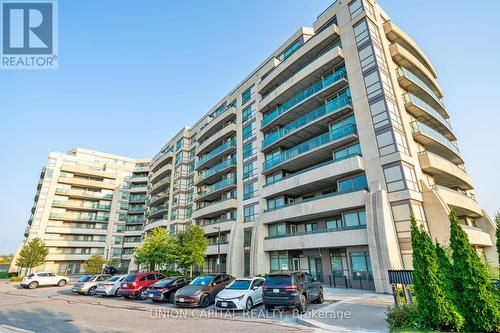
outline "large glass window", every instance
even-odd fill
[[[254,113],[254,109],[253,104],[252,104],[242,110],[242,122],[244,122],[248,120],[253,117]]]
[[[288,263],[287,252],[285,251],[272,251],[274,252],[270,252],[270,268],[271,272],[280,271],[284,271],[288,270]]]
[[[247,228],[249,229],[244,229],[244,247],[249,247],[251,246],[252,232],[252,228]]]
[[[253,123],[249,123],[243,127],[243,140],[246,140],[252,137],[253,131]]]
[[[349,5],[349,10],[351,18],[352,19],[363,12],[364,8],[363,9],[363,4],[362,0],[353,0]]]
[[[290,45],[283,53],[283,60],[288,58],[290,56],[301,47],[303,43],[301,38],[299,38]]]
[[[366,225],[366,215],[364,210],[362,211],[344,213],[343,218],[344,216],[344,223],[346,228],[355,228]]]
[[[372,271],[370,259],[368,251],[356,251],[356,252],[350,252],[351,269],[355,278],[360,279],[366,280],[370,276]]]
[[[339,190],[340,192],[347,191],[363,189],[368,187],[367,181],[365,175],[361,175],[354,177],[347,179],[346,179],[339,181]]]
[[[258,215],[259,213],[259,204],[257,203],[253,203],[255,204],[252,204],[244,206],[244,222],[253,222]]]
[[[244,104],[251,99],[252,95],[252,88],[254,87],[250,87],[242,93],[242,104]]]
[[[248,144],[247,144],[243,146],[243,159],[245,159],[249,158],[253,156],[253,142]]]
[[[255,196],[255,192],[254,185],[256,183],[252,183],[244,185],[243,190],[243,199],[245,200],[251,198]]]
[[[270,210],[278,208],[284,205],[284,197],[280,197],[276,198],[268,199],[267,202],[268,210]]]
[[[254,169],[254,163],[252,162],[248,163],[243,165],[243,178],[244,180],[250,178],[257,175],[256,174],[254,171],[256,171],[256,169]]]

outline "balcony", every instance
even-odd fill
[[[150,194],[154,194],[164,189],[170,184],[171,180],[170,174],[169,176],[167,176],[155,183],[151,185],[150,184],[149,192]]]
[[[213,134],[197,147],[197,156],[202,156],[206,152],[212,150],[218,146],[222,142],[234,135],[237,130],[237,126],[235,123],[231,123],[221,128],[218,132]]]
[[[216,244],[210,244],[207,248],[206,252],[204,253],[207,255],[216,255],[219,253],[219,249],[221,254],[228,254],[229,250],[229,246],[228,242],[222,242],[220,243],[220,247]]]
[[[205,140],[221,130],[225,125],[229,121],[236,118],[237,110],[235,107],[228,107],[221,113],[214,118],[210,118],[206,126],[199,131],[197,138],[201,138]]]
[[[334,148],[348,143],[357,140],[357,134],[356,125],[352,124],[348,124],[304,142],[291,148],[272,158],[266,161],[263,166],[263,173],[268,174],[279,169],[291,171],[301,170],[322,162],[325,158],[326,154],[330,154]]]
[[[462,216],[479,217],[483,216],[482,209],[480,205],[476,201],[473,195],[460,192],[454,190],[443,186],[437,185],[433,185],[432,189],[437,192],[443,201],[450,207],[455,209],[458,216]]]
[[[141,207],[129,207],[127,211],[130,214],[140,214],[144,213],[145,210],[143,206]]]
[[[261,191],[262,197],[266,198],[283,194],[292,196],[304,193],[312,192],[326,183],[332,183],[341,178],[349,174],[353,174],[364,170],[364,165],[361,156],[356,154],[340,160],[329,161],[320,165],[291,175],[271,184],[264,186]]]
[[[112,190],[116,187],[114,183],[108,183],[101,181],[75,177],[62,177],[62,176],[58,178],[58,182],[63,184],[67,184],[74,185],[81,187],[87,187],[101,189],[108,189]]]
[[[438,98],[442,98],[443,94],[441,89],[438,83],[433,75],[416,57],[403,47],[398,44],[392,44],[389,48],[392,57],[396,63],[402,67],[408,68],[413,72],[419,72],[428,82],[431,88]]]
[[[90,176],[94,176],[111,179],[116,179],[116,174],[108,172],[106,172],[105,167],[99,168],[81,165],[68,165],[63,164],[61,167],[61,171],[63,171],[76,174]]]
[[[459,188],[464,191],[473,189],[473,185],[471,177],[460,167],[446,159],[430,152],[426,151],[419,153],[419,162],[423,171],[433,176],[434,180],[437,184],[452,188]]]
[[[94,222],[108,222],[109,220],[109,216],[97,216],[79,215],[75,215],[55,213],[50,213],[50,218],[53,219],[61,220],[66,221],[73,221]]]
[[[143,224],[144,222],[144,217],[140,216],[142,217],[134,216],[130,216],[132,217],[128,217],[126,221],[126,224]]]
[[[264,251],[275,251],[320,248],[322,248],[367,245],[368,243],[366,228],[352,228],[354,229],[332,230],[318,230],[311,232],[296,233],[272,237],[266,237],[264,241]]]
[[[346,114],[352,112],[351,96],[344,94],[337,98],[304,115],[288,124],[276,131],[266,134],[262,144],[262,152],[267,152],[272,150],[278,146],[288,148],[298,144],[300,142],[325,132],[328,128],[328,123],[334,119]],[[297,133],[301,134],[294,137]]]
[[[337,90],[347,85],[347,73],[345,68],[343,68],[321,79],[310,86],[306,89],[299,92],[295,95],[287,100],[282,98],[278,101],[276,103],[281,105],[264,115],[261,125],[262,129],[277,125],[283,125],[291,121],[293,118],[306,113],[310,109],[312,104],[323,104],[325,99],[332,91]]]
[[[80,190],[69,189],[63,188],[56,188],[56,194],[64,195],[75,198],[86,199],[90,198],[91,199],[101,199],[110,200],[114,197],[113,196],[112,194],[106,194],[99,192]]]
[[[163,153],[159,153],[152,161],[150,167],[150,173],[156,173],[157,170],[162,167],[166,164],[171,162],[174,154],[173,149]]]
[[[396,75],[401,86],[406,90],[418,96],[433,108],[443,115],[444,117],[448,117],[448,116],[443,103],[439,97],[434,93],[427,83],[423,82],[420,78],[407,69],[403,67],[398,67],[396,70]]]
[[[52,205],[55,207],[75,208],[83,210],[93,210],[106,211],[110,211],[111,207],[111,204],[104,204],[85,202],[75,202],[64,200],[54,200]]]
[[[168,214],[169,205],[166,203],[158,206],[150,207],[147,213],[147,218],[150,219],[156,217],[162,216],[163,215]]]
[[[203,219],[201,218],[207,219],[219,216],[225,212],[231,211],[236,209],[238,205],[238,200],[234,198],[225,199],[220,201],[212,202],[204,206],[193,211],[192,218],[195,219]]]
[[[216,157],[231,153],[236,150],[236,139],[234,138],[229,141],[219,146],[206,155],[200,158],[196,163],[195,169],[198,170],[204,167],[210,167],[219,163],[215,162],[214,164],[214,160]]]
[[[106,226],[105,224],[106,228],[76,228],[61,226],[52,226],[48,225],[46,229],[46,233],[49,234],[53,233],[62,234],[68,234],[91,235],[106,235],[107,233],[107,224]]]
[[[211,183],[215,180],[220,179],[223,173],[227,173],[235,169],[237,161],[235,156],[231,158],[226,160],[225,160],[209,169],[204,170],[195,180],[195,184],[199,186],[207,183]]]
[[[406,110],[419,120],[429,126],[433,127],[441,134],[451,141],[455,141],[456,139],[448,119],[446,119],[438,112],[429,105],[419,98],[410,93],[405,93],[402,97],[404,101]]]
[[[138,203],[145,202],[146,200],[146,195],[140,195],[138,196],[132,196],[129,198],[129,202],[132,203]]]
[[[210,234],[218,231],[217,227],[218,229],[219,227],[221,232],[229,232],[231,229],[235,220],[227,219],[226,220],[222,220],[214,222],[203,224],[201,223],[197,224],[203,229],[205,234]]]
[[[391,20],[384,22],[384,31],[386,35],[391,42],[400,44],[421,62],[429,71],[434,78],[436,78],[437,74],[430,61],[421,48],[415,43],[411,37],[410,37],[402,30],[395,24]]]
[[[227,192],[236,187],[236,177],[232,175],[232,177],[224,179],[214,184],[209,186],[208,189],[198,193],[194,199],[195,201],[212,200],[217,199],[223,193]]]
[[[481,246],[491,247],[494,246],[490,235],[486,232],[479,228],[466,225],[461,225],[463,229],[466,233],[468,237],[469,241],[472,245]]]
[[[146,203],[150,206],[152,206],[156,204],[161,201],[164,201],[169,199],[169,193],[167,190],[166,192],[162,192],[155,195],[151,195]]]
[[[333,47],[330,44],[340,37],[337,25],[331,25],[331,26],[307,40],[304,44],[289,57],[281,61],[277,58],[273,58],[275,66],[272,70],[258,85],[258,93],[264,94],[280,84],[325,53],[325,49],[334,48],[336,43],[335,43]]]
[[[164,165],[163,166],[153,173],[152,172],[149,176],[149,181],[152,183],[154,183],[159,179],[163,178],[168,174],[172,172],[173,166],[171,163],[168,163]]]
[[[433,152],[459,165],[464,163],[460,155],[458,147],[437,131],[422,123],[417,121],[415,121],[409,124],[412,130],[414,139],[418,142],[425,146],[426,150]]]
[[[262,219],[263,224],[275,223],[283,221],[287,221],[291,222],[317,219],[331,216],[343,210],[365,207],[365,197],[368,192],[368,188],[357,188],[352,190],[332,193],[290,203],[264,212]]]
[[[129,187],[129,191],[132,193],[145,192],[147,191],[147,184],[145,183],[143,184],[133,184]]]

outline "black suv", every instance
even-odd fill
[[[266,279],[262,287],[263,291],[263,303],[267,311],[276,307],[283,307],[296,308],[302,313],[306,311],[308,303],[316,302],[321,304],[324,300],[323,290],[321,282],[316,281],[308,272],[283,272],[270,274]]]

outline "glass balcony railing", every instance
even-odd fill
[[[199,180],[205,179],[206,178],[222,170],[231,166],[235,166],[237,161],[236,162],[236,157],[233,157],[220,163],[207,170],[200,175]]]
[[[441,185],[434,184],[430,186],[432,187],[430,188],[437,190],[447,191],[455,194],[458,195],[464,196],[473,200],[476,201],[475,195],[472,193],[460,192],[455,190]]]
[[[54,200],[52,204],[57,205],[68,207],[75,208],[92,209],[96,209],[109,210],[111,209],[111,204],[88,203],[68,202],[70,201],[60,200]]]
[[[200,197],[217,191],[229,186],[237,184],[236,183],[236,177],[232,176],[234,177],[227,178],[214,184],[209,186],[207,190],[201,192],[200,191],[198,196]]]
[[[428,104],[419,98],[410,93],[407,93],[403,94],[403,99],[406,105],[412,103],[432,116],[436,119],[440,121],[445,127],[451,131],[451,126],[447,120],[437,111]]]
[[[204,164],[205,163],[209,160],[226,150],[233,147],[236,147],[236,139],[232,138],[230,141],[223,144],[219,146],[203,157],[199,159],[197,163],[196,162],[196,167],[197,167]]]
[[[82,191],[69,189],[61,188],[56,188],[56,193],[61,194],[84,196],[96,198],[108,199],[112,199],[113,194],[104,194],[99,192],[87,191]]]
[[[339,110],[349,104],[351,104],[351,98],[347,90],[343,94],[332,100],[326,104],[299,118],[288,124],[282,128],[265,136],[263,141],[262,148],[266,147],[280,138],[285,136],[289,133],[307,124],[312,122],[321,117],[327,114],[333,113]]]
[[[129,207],[127,212],[136,213],[144,212],[144,207]]]
[[[343,126],[304,142],[287,150],[276,156],[266,161],[263,166],[264,171],[269,169],[279,164],[284,162],[297,156],[305,153],[318,147],[341,138],[353,134],[357,134],[356,125],[352,124],[348,124]]]
[[[436,101],[444,110],[444,105],[442,101],[427,84],[409,70],[403,67],[400,67],[396,69],[397,78],[398,77],[399,78],[404,76],[418,85],[436,100]]]
[[[269,113],[265,114],[260,127],[265,126],[282,114],[286,112],[290,109],[304,100],[336,82],[343,78],[347,78],[347,73],[345,68],[341,68],[335,72],[330,74],[298,94],[293,97]]]
[[[50,218],[56,218],[72,220],[91,221],[109,221],[109,216],[97,216],[77,215],[69,215],[62,213],[50,213]]]
[[[161,211],[168,210],[168,204],[164,204],[162,205],[156,206],[149,209],[148,214],[148,215],[152,215],[156,213],[157,212]]]
[[[129,198],[129,202],[144,202],[146,199],[146,195],[142,195],[140,196],[132,196]]]
[[[431,138],[436,141],[445,146],[454,153],[460,157],[460,152],[457,146],[450,141],[440,133],[426,125],[417,121],[410,123],[413,133],[421,133]]]
[[[304,236],[308,235],[325,233],[329,232],[333,232],[346,231],[353,230],[366,229],[366,225],[359,225],[350,227],[344,226],[339,228],[331,229],[318,229],[309,231],[297,232],[281,234],[270,236],[265,237],[265,239],[285,238],[286,237]]]

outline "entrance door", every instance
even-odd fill
[[[315,257],[310,257],[308,258],[309,268],[309,272],[313,278],[314,277],[317,281],[323,282],[323,275],[321,262],[321,258]]]
[[[292,270],[297,271],[301,270],[300,269],[300,262],[299,258],[292,258]]]

